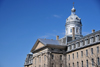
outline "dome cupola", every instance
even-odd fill
[[[72,38],[72,29],[74,26],[75,30],[75,37],[77,38],[82,37],[81,30],[82,32],[82,26],[81,19],[75,14],[76,10],[74,7],[74,4],[73,7],[71,10],[71,14],[66,20],[66,25],[65,25],[66,27],[65,31],[66,31],[65,35],[67,36],[71,36]]]

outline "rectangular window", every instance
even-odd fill
[[[70,67],[70,63],[69,62],[69,67]]]
[[[44,55],[44,60],[46,60],[46,55]]]
[[[78,57],[78,51],[77,53],[77,59]]]
[[[83,41],[81,41],[80,44],[80,46],[83,46]]]
[[[73,67],[74,67],[74,63],[73,62]]]
[[[83,67],[83,61],[80,63],[82,63],[82,67]]]
[[[73,55],[73,60],[74,58],[74,53]]]
[[[91,54],[93,54],[93,48],[91,48]]]
[[[83,57],[83,51],[81,51],[81,57]]]
[[[88,50],[86,50],[86,56],[88,56]]]
[[[100,60],[98,56],[97,60],[97,64],[100,65]]]
[[[93,43],[93,38],[94,37],[90,38],[90,43]]]
[[[53,54],[51,55],[52,59],[54,59],[54,55]]]
[[[88,67],[88,60],[86,60],[87,67]]]
[[[54,67],[54,63],[52,63],[52,67]]]
[[[99,45],[97,48],[97,53],[99,53]]]
[[[36,57],[35,59],[35,65],[36,63]]]
[[[60,60],[62,60],[62,55],[60,55]]]
[[[47,67],[45,65],[44,63],[44,67]]]
[[[60,67],[62,67],[62,64],[60,64]]]
[[[94,59],[92,59],[92,66],[94,66]]]
[[[70,59],[70,54],[69,56],[69,61]]]
[[[77,62],[77,67],[79,67],[79,62]]]
[[[41,57],[39,57],[39,62],[41,62]]]
[[[38,66],[41,67],[41,65]]]

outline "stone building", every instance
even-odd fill
[[[82,35],[82,25],[81,20],[75,13],[76,10],[73,5],[73,8],[71,10],[71,15],[66,19],[65,32],[65,36],[63,38],[59,39],[59,36],[56,36],[56,40],[50,39],[40,39],[42,38],[37,39],[37,40],[31,50],[32,54],[28,54],[26,58],[24,66],[27,67],[99,67],[100,65],[100,48],[99,50],[100,46],[100,31],[95,32],[95,30],[92,30],[92,33],[85,36]]]

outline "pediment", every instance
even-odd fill
[[[37,40],[32,49],[31,50],[32,53],[33,51],[38,49],[46,45],[43,44],[43,43],[38,40]]]

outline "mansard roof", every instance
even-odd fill
[[[60,45],[62,43],[58,40],[48,39],[43,39],[39,38],[38,40],[41,42],[45,45],[49,44],[54,45]]]

